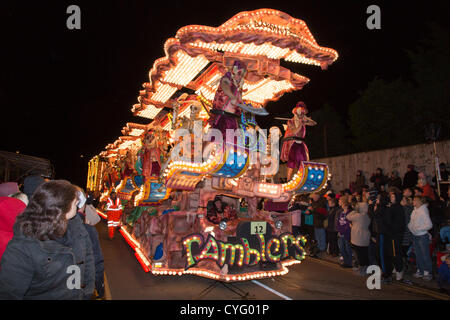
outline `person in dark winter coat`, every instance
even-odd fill
[[[407,171],[404,176],[403,181],[403,189],[408,188],[413,188],[417,185],[418,179],[418,173],[419,172],[415,171],[415,166],[411,164],[407,166]]]
[[[372,207],[373,203],[369,202],[369,216],[371,216],[371,233],[372,241],[376,242],[376,255],[380,265],[383,271],[385,268],[384,255],[383,251],[384,245],[384,236],[382,233],[382,218],[386,215],[387,211],[387,207],[389,203],[389,197],[385,192],[378,194],[373,210]]]
[[[338,233],[336,227],[336,222],[337,218],[341,212],[340,208],[337,204],[334,194],[328,196],[328,204],[329,208],[328,213],[328,225],[326,229],[327,231],[327,239],[329,250],[329,254],[335,258],[339,254],[338,239]]]
[[[413,201],[414,195],[413,191],[409,188],[406,188],[403,192],[403,198],[401,202],[404,211],[405,221],[406,226],[409,224],[411,217],[412,212],[414,209]],[[409,249],[413,242],[413,238],[412,234],[408,228],[405,228],[405,232],[404,232],[401,245],[402,247],[402,252],[405,268],[407,265],[407,254]]]
[[[315,239],[317,242],[319,250],[322,252],[326,251],[326,231],[324,227],[324,222],[327,218],[326,201],[321,195],[317,193],[313,193],[311,196],[311,205],[307,208],[306,214],[313,214],[314,231]]]
[[[387,181],[388,189],[392,188],[393,187],[398,188],[400,191],[402,188],[402,181],[397,172],[396,171],[392,171],[390,176]]]
[[[403,264],[401,243],[406,226],[405,223],[404,211],[400,203],[402,199],[402,194],[391,192],[390,195],[390,204],[385,214],[381,218],[381,228],[380,233],[383,237],[383,248],[383,258],[384,262],[383,277],[388,282],[392,281],[391,277],[392,277],[393,266],[395,266],[396,272],[396,278],[399,282],[403,276]]]
[[[362,170],[358,170],[357,172],[355,181],[351,182],[350,187],[350,189],[351,193],[358,192],[356,193],[361,193],[365,184],[365,178]]]
[[[31,300],[76,299],[90,299],[94,290],[95,275],[94,258],[89,236],[80,219],[76,214],[78,200],[76,188],[66,180],[56,180],[47,182],[39,186],[31,198],[28,206],[22,214],[18,217],[14,226],[14,236],[8,244],[0,264],[0,299],[27,299]]]
[[[382,187],[384,188],[387,182],[387,178],[383,173],[381,168],[377,168],[375,173],[371,175],[370,182],[374,184],[373,185],[379,192],[382,191],[383,191]]]
[[[98,233],[95,227],[84,223],[83,224],[88,234],[91,241],[94,258],[95,272],[95,288],[97,291],[98,296],[95,298],[100,298],[104,297],[105,292],[104,283],[104,260],[100,243]],[[78,216],[84,221],[85,216],[78,212]]]

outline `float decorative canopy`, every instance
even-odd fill
[[[260,9],[254,11],[242,12],[236,15],[219,27],[192,25],[179,29],[174,38],[169,38],[164,45],[165,57],[156,60],[149,74],[149,82],[143,84],[144,89],[139,92],[138,103],[132,109],[134,115],[152,119],[165,107],[172,107],[172,98],[177,91],[187,88],[212,102],[220,78],[237,59],[245,61],[248,71],[245,81],[243,100],[256,106],[264,106],[270,101],[277,101],[284,93],[300,89],[310,80],[279,65],[281,59],[291,62],[315,65],[325,69],[338,58],[338,53],[332,49],[319,46],[304,21],[293,18],[285,13],[270,9]]]
[[[125,127],[121,131],[123,135],[137,137],[141,136],[147,129],[147,125],[132,123],[127,123]]]

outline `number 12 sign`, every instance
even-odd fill
[[[265,234],[266,232],[266,222],[251,222],[251,229],[250,234],[254,235],[257,234]]]

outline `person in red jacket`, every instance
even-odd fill
[[[22,201],[16,198],[12,197],[0,197],[0,261],[8,243],[13,237],[13,226],[15,222],[17,216],[23,212],[27,205]]]
[[[435,193],[432,187],[427,181],[427,180],[423,178],[419,178],[417,186],[423,189],[423,196],[433,201],[437,200],[436,199]]]
[[[110,194],[110,196],[107,201],[106,208],[108,231],[109,238],[112,240],[114,238],[114,234],[115,230],[120,224],[120,220],[122,213],[122,206],[120,200],[117,196],[116,192],[112,191]]]

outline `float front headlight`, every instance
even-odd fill
[[[275,226],[277,229],[281,229],[283,225],[282,221],[279,220],[275,222]]]
[[[226,221],[222,221],[219,223],[219,227],[222,231],[226,229],[227,227],[227,223]]]

